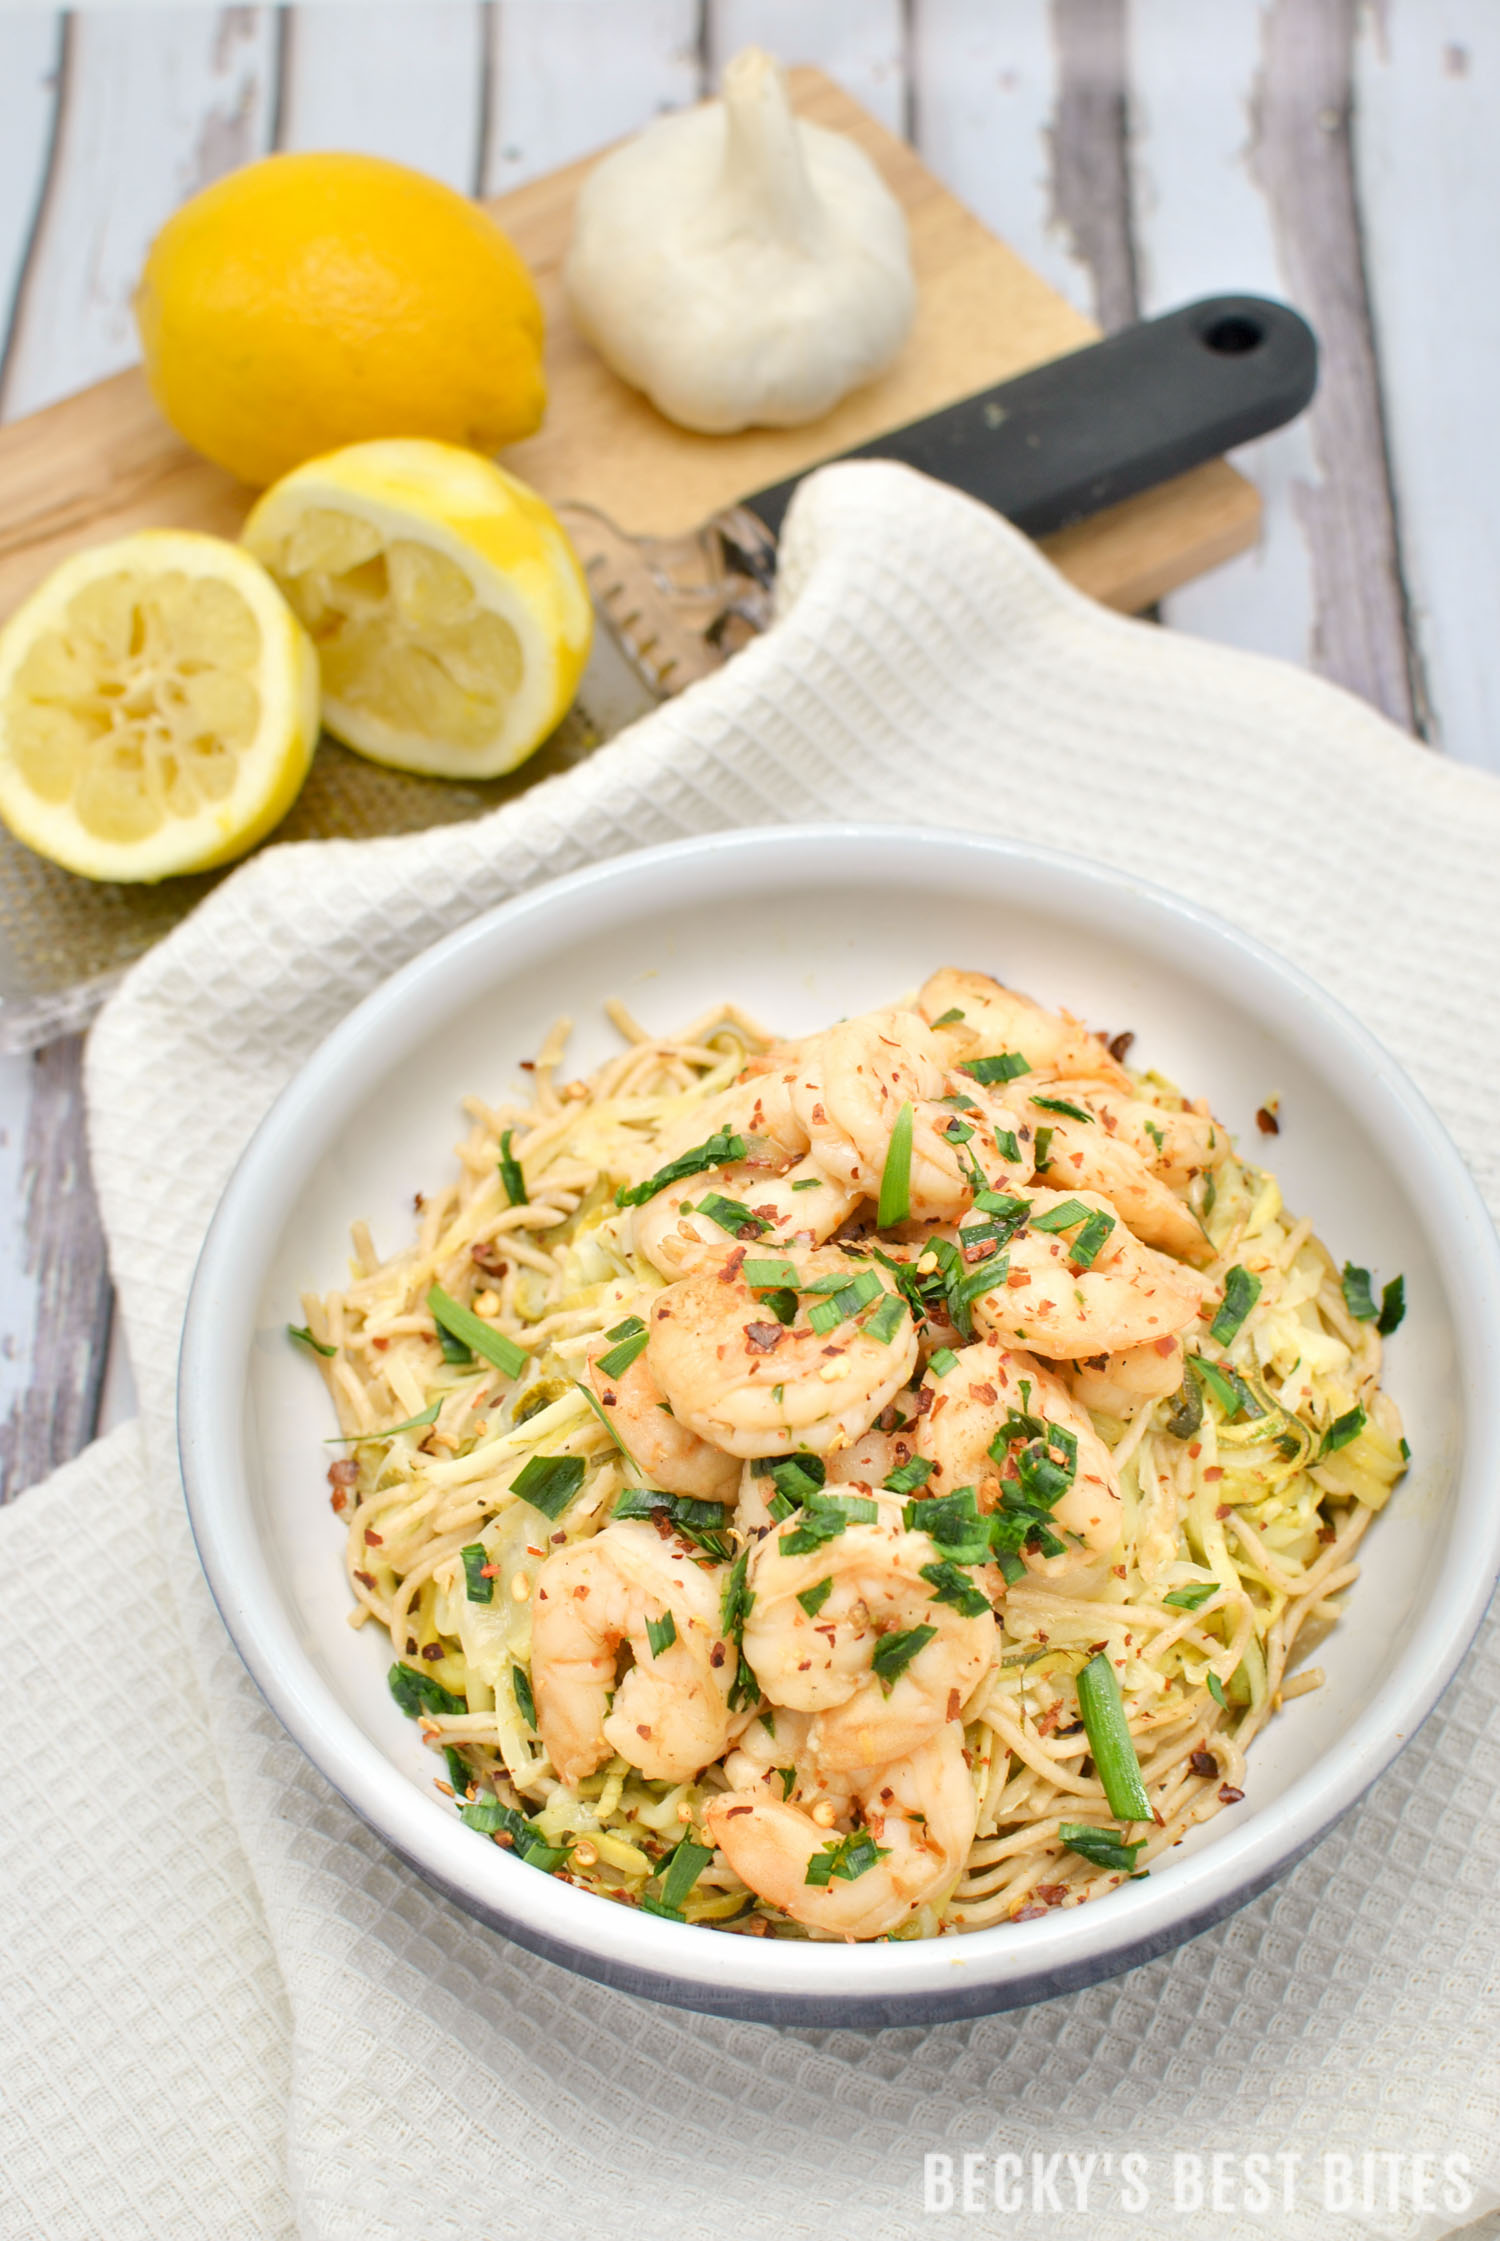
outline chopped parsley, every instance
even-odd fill
[[[854,1881],[888,1855],[889,1849],[877,1845],[869,1831],[861,1829],[826,1843],[808,1864],[804,1880],[807,1886],[824,1887],[833,1879]]]
[[[923,1624],[912,1628],[885,1634],[877,1642],[872,1658],[872,1668],[888,1695],[896,1680],[938,1632],[933,1624]]]
[[[499,1172],[511,1207],[529,1203],[522,1166],[511,1150],[514,1131],[506,1130],[500,1138]]]
[[[656,1658],[677,1641],[677,1631],[673,1613],[669,1608],[659,1620],[647,1619],[646,1630],[652,1657]]]
[[[1325,1430],[1318,1454],[1318,1461],[1350,1444],[1363,1432],[1367,1422],[1367,1415],[1363,1406],[1358,1404],[1339,1417]]]
[[[610,1350],[597,1357],[596,1366],[605,1377],[619,1377],[628,1369],[646,1348],[649,1338],[646,1325],[639,1317],[629,1316],[605,1334],[617,1342]]]
[[[1100,1868],[1133,1875],[1145,1873],[1136,1869],[1136,1860],[1147,1840],[1143,1838],[1130,1844],[1124,1840],[1123,1831],[1102,1828],[1092,1824],[1061,1823],[1058,1834],[1067,1848]]]
[[[584,1459],[577,1456],[535,1456],[530,1458],[511,1484],[511,1491],[554,1522],[581,1488],[586,1470]]]
[[[1032,1071],[1030,1064],[1020,1052],[1003,1052],[998,1054],[960,1062],[960,1069],[981,1084],[986,1086],[1007,1082]]]
[[[1235,1337],[1260,1296],[1261,1279],[1237,1263],[1227,1273],[1223,1300],[1210,1325],[1210,1335],[1220,1344],[1227,1347]]]
[[[492,1561],[489,1553],[482,1544],[473,1544],[464,1547],[460,1552],[465,1574],[466,1598],[469,1602],[479,1604],[492,1604],[494,1597],[494,1576],[486,1576],[486,1569]]]
[[[743,1137],[729,1130],[719,1130],[699,1145],[677,1156],[644,1181],[633,1186],[621,1186],[615,1193],[615,1205],[622,1207],[642,1205],[674,1183],[746,1157],[747,1147]]]
[[[920,1575],[932,1587],[932,1600],[955,1607],[962,1615],[975,1617],[990,1614],[991,1606],[987,1597],[974,1586],[957,1563],[950,1559],[922,1566]]]
[[[470,1309],[462,1305],[440,1286],[433,1283],[426,1295],[426,1305],[436,1324],[513,1380],[526,1368],[530,1358],[525,1349],[504,1334],[493,1329]]]
[[[826,1576],[813,1586],[798,1593],[796,1599],[809,1617],[815,1617],[826,1601],[832,1590],[833,1581],[831,1576]]]
[[[317,1340],[307,1326],[286,1325],[288,1336],[324,1358],[333,1358],[337,1352],[336,1347]]]
[[[469,1708],[467,1699],[448,1690],[427,1673],[410,1665],[398,1662],[391,1665],[387,1676],[390,1693],[401,1711],[410,1718],[426,1712],[429,1716],[466,1713]]]
[[[905,1221],[910,1214],[910,1176],[913,1142],[914,1115],[911,1100],[903,1102],[892,1128],[882,1172],[877,1205],[877,1226],[883,1228]]]

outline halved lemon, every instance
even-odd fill
[[[489,778],[517,766],[554,729],[573,699],[592,638],[592,609],[581,567],[557,518],[539,496],[497,465],[458,446],[413,439],[375,441],[345,448],[295,469],[259,500],[242,532],[248,549],[270,570],[317,646],[322,675],[324,724],[338,739],[370,758],[399,768],[450,777]]]
[[[73,871],[97,880],[152,881],[221,864],[247,851],[283,817],[303,783],[318,738],[318,671],[311,643],[264,569],[236,545],[199,533],[146,530],[65,560],[0,630],[0,817],[28,847]]]

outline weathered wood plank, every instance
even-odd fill
[[[789,64],[808,63],[822,68],[893,132],[904,132],[907,121],[906,33],[901,0],[821,0],[813,7],[804,0],[706,0],[704,50],[711,91],[726,62],[745,45],[765,47]]]
[[[1094,309],[1093,279],[1055,205],[1050,131],[1058,103],[1059,69],[1047,0],[1013,0],[1002,10],[991,0],[912,0],[910,34],[911,110],[916,146],[937,177],[1081,313]]]
[[[1130,139],[1136,255],[1143,315],[1153,315],[1198,296],[1238,290],[1283,297],[1288,293],[1265,196],[1247,164],[1262,47],[1259,0],[1222,0],[1208,13],[1194,0],[1154,0],[1132,14],[1130,34]],[[1257,547],[1170,596],[1162,608],[1166,623],[1209,638],[1303,662],[1310,657],[1315,631],[1311,561],[1297,506],[1298,492],[1318,479],[1310,429],[1305,418],[1235,455],[1235,464],[1255,482],[1264,501],[1263,530]]]
[[[260,151],[268,140],[275,88],[275,21],[271,9],[227,8],[81,13],[70,19],[57,147],[46,196],[21,288],[0,410],[12,418],[126,365],[139,355],[129,301],[151,236],[174,207],[206,182]]]
[[[1350,142],[1351,76],[1356,0],[1267,0],[1252,167],[1269,200],[1280,264],[1293,299],[1310,319],[1321,341],[1321,379],[1308,422],[1319,480],[1293,494],[1311,556],[1316,620],[1313,665],[1411,729],[1422,717],[1424,694],[1414,649],[1408,642],[1406,601],[1387,466],[1383,403],[1371,326]]]
[[[66,30],[61,16],[13,12],[0,14],[0,385],[3,381],[12,322],[12,310],[46,188],[58,103],[58,85]]]
[[[24,1063],[29,1077],[24,1126],[20,1133],[20,1237],[8,1236],[6,1310],[23,1309],[20,1330],[5,1322],[0,1398],[6,1410],[0,1425],[0,1500],[8,1499],[75,1454],[93,1436],[105,1364],[111,1313],[111,1294],[104,1243],[87,1164],[81,1073],[81,1038],[71,1036],[24,1062],[10,1061],[6,1087],[12,1094],[7,1136],[14,1127],[15,1067]],[[16,1150],[13,1137],[3,1151],[8,1166]],[[19,1242],[19,1265],[10,1257]]]
[[[562,7],[545,0],[494,0],[491,17],[488,147],[481,192],[502,193],[638,129],[660,111],[691,103],[704,89],[697,0],[570,0]]]
[[[1107,332],[1131,323],[1139,313],[1128,146],[1128,105],[1125,0],[1052,0],[1052,26],[1058,61],[1057,105],[1051,133],[1053,198],[1056,215],[1092,279],[1094,317]]]
[[[474,191],[480,158],[488,20],[477,0],[452,0],[441,6],[421,5],[418,0],[377,0],[359,7],[315,1],[286,11],[282,36],[278,145],[286,149],[347,149],[376,154],[416,166],[466,193]]]
[[[1500,300],[1495,287],[1496,210],[1500,203],[1500,141],[1496,121],[1495,79],[1500,63],[1500,20],[1490,0],[1447,0],[1440,12],[1423,0],[1386,0],[1386,6],[1361,18],[1355,56],[1354,156],[1364,253],[1385,388],[1385,418],[1410,611],[1428,698],[1428,731],[1449,753],[1500,771],[1500,676],[1494,658],[1500,570],[1500,449],[1495,436],[1493,393],[1500,348]]]

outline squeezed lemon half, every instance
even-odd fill
[[[0,817],[28,847],[73,871],[97,880],[152,881],[221,864],[247,851],[285,815],[303,783],[318,737],[318,670],[311,643],[263,568],[239,547],[199,533],[149,529],[65,560],[0,630]]]
[[[257,502],[243,533],[245,544],[273,575],[318,648],[325,727],[354,750],[397,768],[450,777],[488,778],[515,768],[555,728],[574,697],[592,637],[592,608],[582,571],[561,524],[538,494],[488,460],[457,446],[414,438],[354,445],[297,468]]]

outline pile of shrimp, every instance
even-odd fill
[[[607,1005],[626,1047],[588,1080],[561,1079],[567,1020],[528,1067],[530,1097],[493,1108],[473,1099],[454,1181],[416,1203],[416,1237],[386,1258],[358,1224],[348,1284],[303,1302],[307,1345],[336,1402],[345,1450],[328,1475],[346,1527],[352,1621],[390,1634],[392,1694],[447,1763],[437,1786],[479,1834],[612,1901],[753,1936],[873,1939],[964,1931],[1098,1898],[1246,1792],[1246,1745],[1279,1706],[1322,1680],[1304,1656],[1338,1616],[1360,1537],[1406,1465],[1374,1323],[1353,1313],[1330,1255],[1201,1103],[1123,1062],[1127,1048],[981,974],[943,968],[909,1001],[782,1042],[727,1005],[663,1040]],[[1103,1654],[1115,1674],[1151,1818],[1118,1822],[1093,1759],[1076,1681]]]

